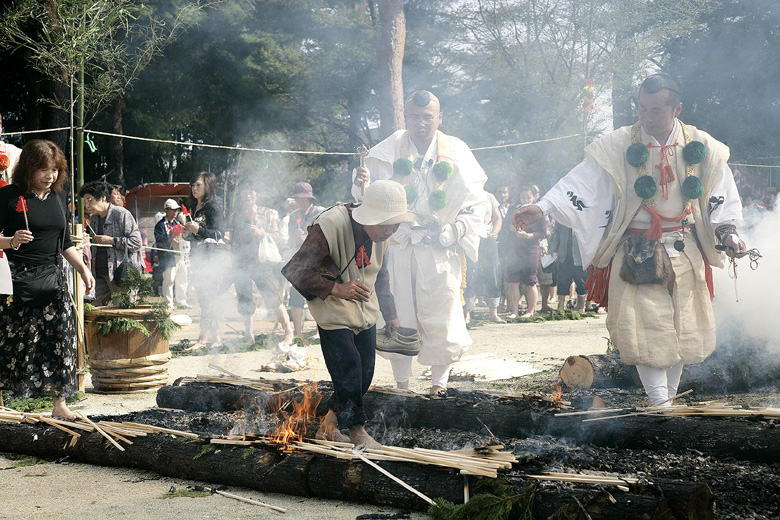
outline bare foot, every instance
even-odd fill
[[[357,446],[361,445],[368,449],[373,449],[377,450],[382,448],[382,445],[372,438],[365,430],[363,426],[360,425],[354,426],[349,429],[349,439]]]
[[[434,385],[430,391],[430,395],[438,395],[442,394],[446,392],[446,388],[436,385]]]
[[[332,441],[349,443],[352,442],[348,437],[341,433],[338,427],[338,422],[336,414],[331,410],[329,410],[325,417],[324,417],[316,434],[315,437],[319,439]]]
[[[528,318],[533,317],[535,313],[533,312],[529,312],[524,314],[520,317],[524,318]]]
[[[540,312],[544,313],[551,312],[553,309],[551,307],[547,306],[548,307],[542,307],[540,310]]]
[[[54,405],[52,411],[52,418],[61,418],[69,420],[74,420],[78,418],[78,415],[77,415],[69,409],[64,398],[53,398]]]

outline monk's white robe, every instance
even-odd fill
[[[633,186],[638,170],[627,163],[624,152],[631,143],[630,127],[619,129],[586,148],[586,159],[556,184],[538,203],[543,212],[575,231],[584,265],[607,267],[612,261],[612,272],[609,283],[609,309],[606,325],[624,363],[661,368],[703,361],[715,348],[715,325],[709,293],[705,280],[705,262],[720,267],[724,265],[723,255],[715,250],[714,228],[725,223],[738,224],[742,217],[741,204],[732,172],[727,164],[728,149],[706,133],[689,126],[693,139],[704,142],[708,150],[708,158],[696,167],[696,175],[704,182],[704,193],[694,204],[694,213],[687,219],[693,224],[705,255],[701,254],[692,233],[686,233],[684,250],[681,254],[672,247],[680,233],[664,233],[663,242],[676,276],[671,293],[665,285],[631,285],[622,280],[619,273],[623,261],[625,233],[628,229],[647,229],[650,224],[650,215],[640,208],[642,201],[634,192]],[[670,160],[676,179],[669,184],[669,200],[662,198],[659,177],[660,152],[658,148],[649,148],[648,170],[658,184],[654,205],[662,216],[671,217],[681,214],[684,208],[681,187],[687,173],[682,151],[684,140],[681,124],[677,120],[666,145],[678,143]],[[660,146],[656,139],[641,131],[641,142]],[[663,222],[664,229],[679,226],[679,222]]]
[[[365,162],[372,180],[390,179],[393,175],[393,161],[404,156],[420,166],[411,175],[409,182],[420,195],[409,207],[421,220],[434,214],[428,206],[428,195],[436,188],[437,182],[431,170],[436,161],[449,161],[453,166],[453,176],[443,184],[448,197],[447,207],[435,213],[442,227],[442,236],[455,238],[455,242],[444,246],[440,243],[424,244],[425,231],[413,229],[415,222],[402,224],[392,238],[387,258],[391,286],[401,326],[419,329],[422,345],[418,360],[422,365],[448,365],[460,359],[472,342],[467,330],[462,309],[461,292],[462,275],[460,249],[473,260],[477,260],[480,238],[486,236],[484,217],[488,209],[483,188],[487,177],[466,144],[458,139],[438,132],[427,150],[418,151],[405,130],[399,130],[370,150]],[[352,193],[357,201],[361,201],[361,188],[353,185]],[[406,355],[379,353],[395,362]],[[406,381],[409,374],[396,374],[396,381]]]
[[[0,171],[0,179],[1,179],[11,185],[13,181],[13,172],[18,162],[22,150],[11,144],[0,141],[0,151],[8,156],[10,161],[10,166],[5,170]]]

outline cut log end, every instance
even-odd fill
[[[584,356],[569,356],[560,371],[560,378],[564,384],[569,388],[591,388],[594,382],[595,372],[594,366],[588,358]]]

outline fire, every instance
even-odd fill
[[[563,394],[561,383],[561,379],[559,379],[554,386],[555,390],[550,396],[552,400],[553,404],[560,404],[562,400]]]
[[[309,385],[304,385],[301,389],[303,393],[303,397],[299,400],[283,401],[281,394],[275,408],[281,413],[284,418],[283,422],[269,437],[272,442],[287,445],[297,441],[301,441],[306,433],[307,425],[317,422],[317,415],[316,410],[322,399],[321,395],[317,389],[316,383]],[[291,402],[293,406],[293,412],[289,413],[283,410]]]

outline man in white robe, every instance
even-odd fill
[[[0,141],[0,182],[0,186],[13,183],[13,172],[19,159],[21,153],[21,149],[11,144]],[[2,135],[3,128],[2,125],[2,117],[0,114],[0,138]]]
[[[365,167],[355,168],[352,193],[357,201],[362,200],[362,192],[372,180],[391,179],[406,184],[410,209],[418,218],[410,224],[403,224],[393,237],[388,254],[388,264],[392,292],[395,296],[401,327],[419,329],[422,344],[418,359],[419,363],[431,366],[432,394],[446,389],[452,363],[458,360],[472,343],[466,328],[461,299],[462,266],[465,262],[460,251],[476,262],[480,238],[487,236],[483,218],[488,210],[483,188],[487,177],[466,144],[461,140],[438,131],[443,117],[438,98],[428,91],[417,91],[405,104],[406,130],[399,130],[371,149],[366,159]],[[413,356],[379,352],[390,361],[398,388],[407,388],[412,372]],[[452,165],[452,175],[444,182],[434,175],[434,165],[441,161]],[[399,159],[409,159],[413,165],[412,172],[407,175],[394,174],[394,162]],[[440,190],[446,193],[444,208],[432,210],[428,199],[432,193]]]
[[[702,361],[715,349],[715,325],[711,302],[712,292],[710,266],[722,267],[724,259],[716,244],[733,257],[745,256],[746,247],[735,232],[742,217],[741,203],[732,173],[726,162],[729,156],[728,148],[704,132],[681,122],[678,117],[682,109],[679,83],[667,74],[654,74],[644,81],[639,92],[639,123],[619,129],[589,145],[585,150],[586,158],[550,190],[537,204],[519,210],[514,217],[515,226],[524,227],[547,214],[575,231],[583,262],[599,269],[591,280],[607,279],[609,311],[606,325],[623,363],[635,365],[652,404],[669,403],[668,399],[676,395],[683,365]],[[637,284],[623,279],[624,264],[629,237],[638,235],[658,239],[673,271],[666,282]],[[635,192],[634,184],[641,175],[651,175],[655,182],[655,196],[644,199]],[[641,167],[630,164],[627,149],[634,143],[642,143],[649,153]],[[701,180],[702,191],[698,198],[688,199],[683,196],[683,182],[693,175]],[[687,144],[695,141],[704,145],[706,152],[699,162],[687,162],[694,155],[683,151]],[[601,283],[597,282],[589,288],[597,293]]]

